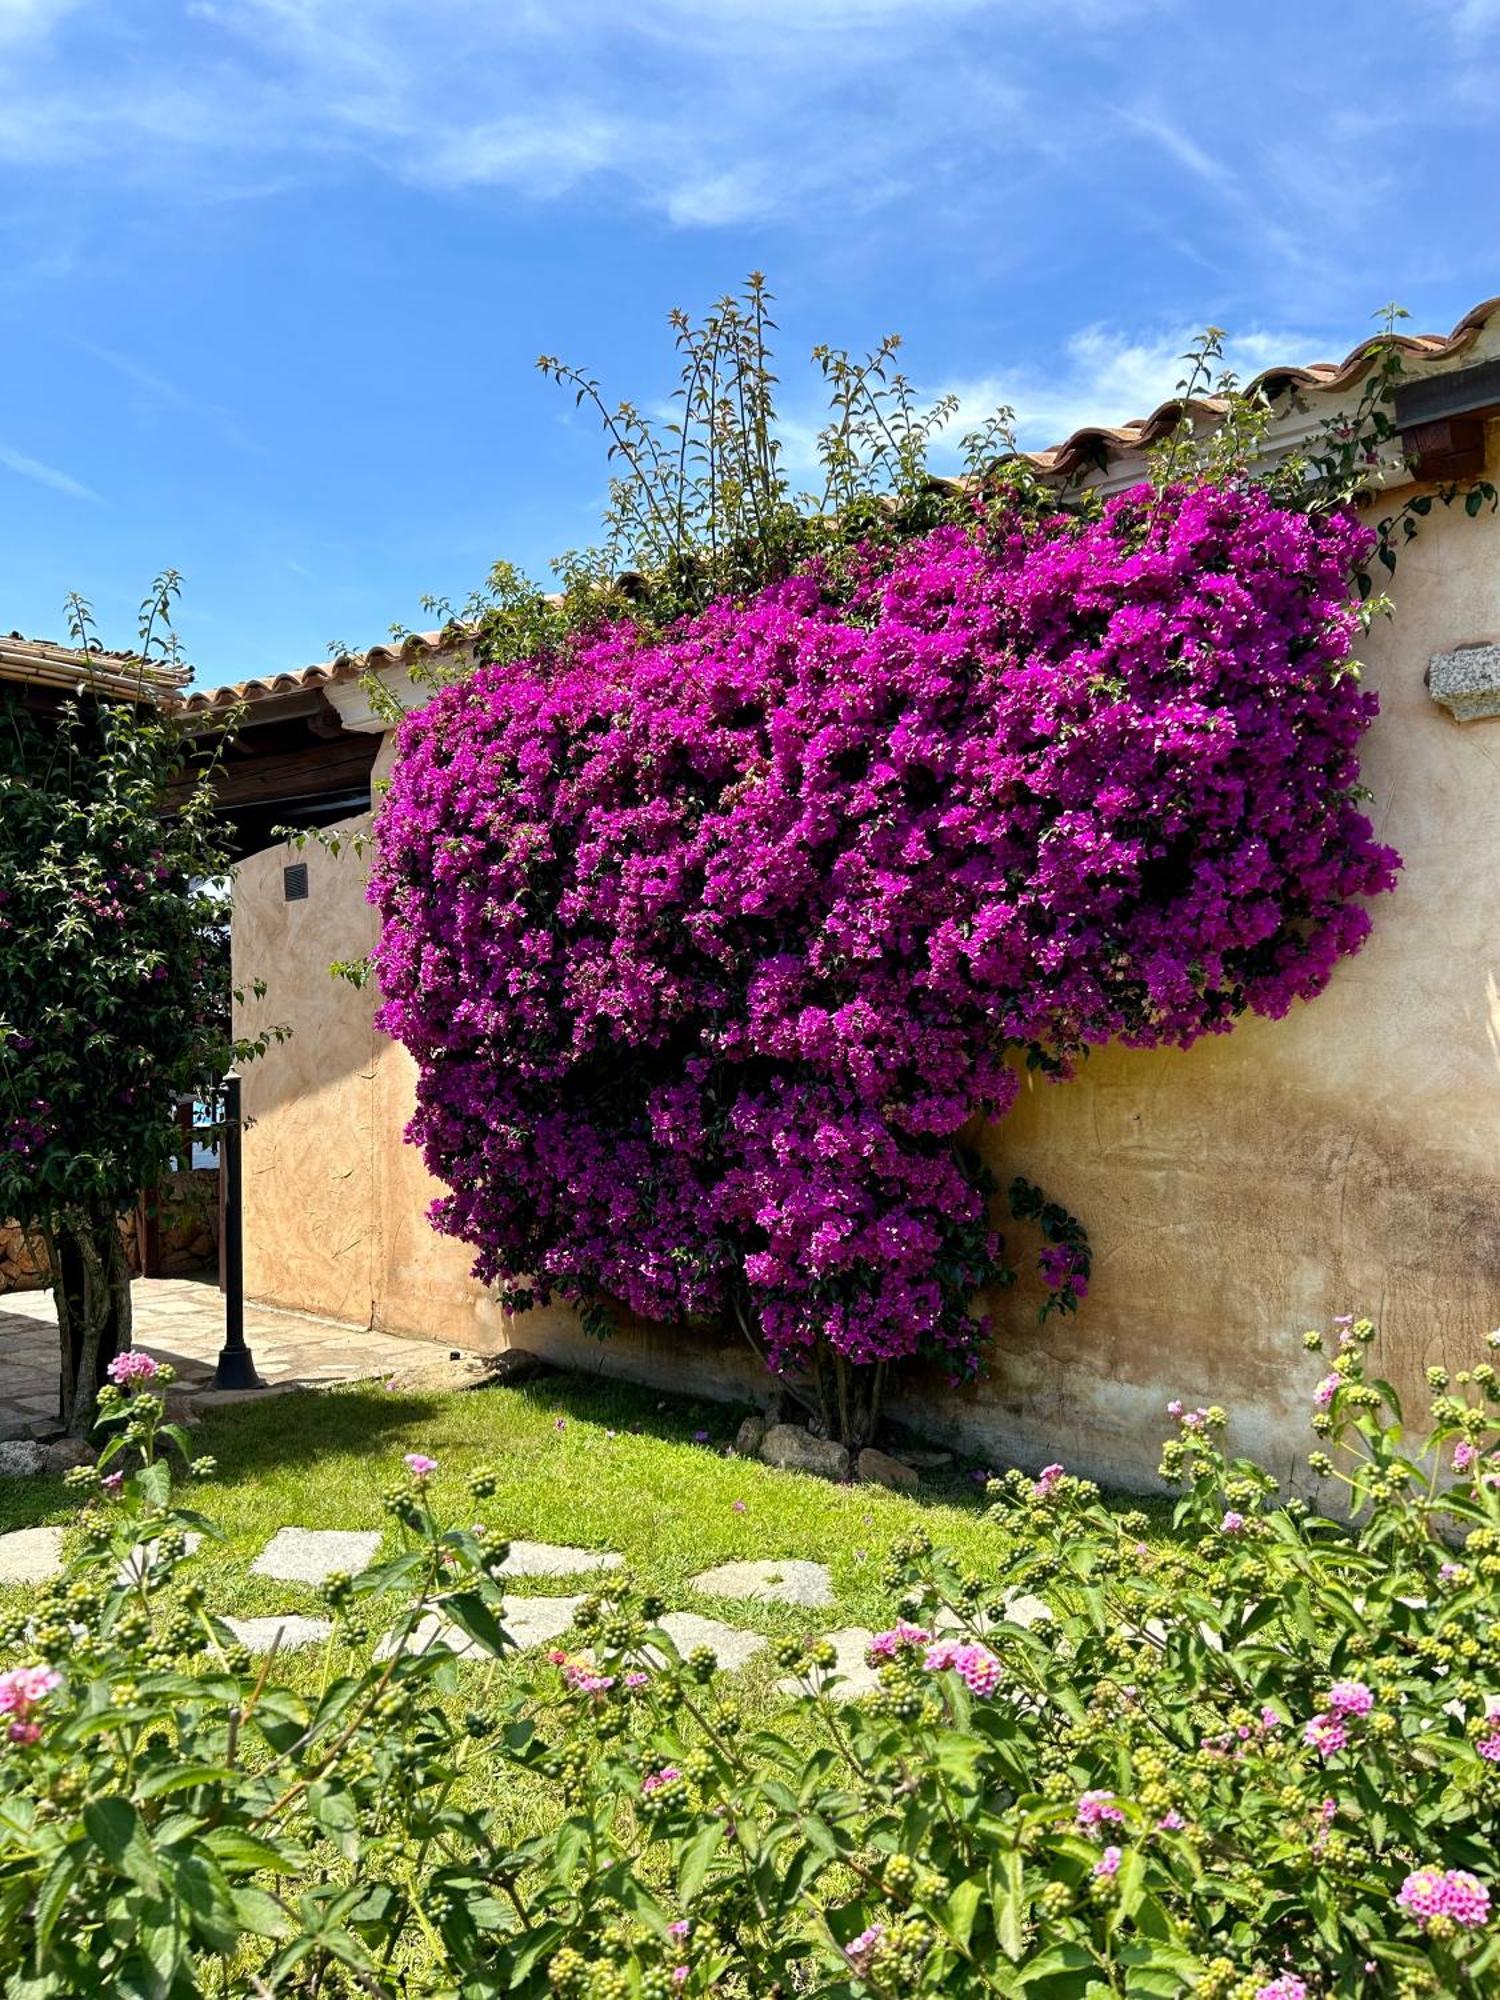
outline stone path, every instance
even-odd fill
[[[381,1540],[380,1531],[327,1531],[288,1526],[278,1530],[250,1567],[251,1574],[317,1586],[339,1571],[355,1574],[369,1565]]]
[[[587,1573],[620,1567],[624,1559],[618,1553],[519,1540],[509,1543],[509,1554],[495,1573],[511,1577],[555,1576]]]
[[[45,1582],[60,1572],[62,1565],[62,1547],[64,1530],[60,1527],[32,1527],[0,1535],[0,1584],[13,1585]]]
[[[278,1653],[326,1642],[333,1627],[328,1619],[291,1614],[249,1618],[227,1617],[224,1621],[250,1653],[262,1656],[276,1644]]]
[[[583,1596],[535,1597],[506,1596],[503,1601],[502,1623],[517,1647],[523,1650],[536,1645],[553,1643],[569,1629],[583,1600]],[[484,1652],[465,1633],[435,1612],[430,1612],[418,1621],[407,1642],[406,1651],[422,1652],[438,1642],[448,1645],[457,1656]],[[395,1648],[389,1634],[376,1649],[375,1659],[387,1659]]]
[[[758,1599],[811,1608],[829,1605],[834,1599],[831,1576],[825,1564],[792,1558],[777,1561],[733,1561],[711,1569],[691,1579],[693,1588],[706,1594],[745,1599]]]
[[[743,1667],[770,1642],[764,1635],[689,1612],[674,1612],[659,1619],[660,1627],[672,1640],[680,1655],[685,1658],[698,1647],[705,1646],[711,1651],[720,1670],[737,1670]]]
[[[245,1315],[245,1332],[258,1372],[273,1392],[388,1376],[445,1352],[429,1341],[404,1338],[314,1316],[281,1312],[249,1302]],[[191,1409],[245,1404],[264,1400],[263,1392],[213,1391],[212,1377],[224,1336],[224,1300],[213,1281],[196,1278],[138,1279],[131,1284],[135,1346],[174,1366],[179,1386],[173,1393]],[[0,1294],[0,1441],[48,1434],[55,1429],[58,1371],[56,1317],[49,1291]]]
[[[254,1575],[313,1586],[337,1571],[357,1572],[374,1558],[382,1536],[378,1530],[313,1530],[289,1525],[277,1530],[249,1568]],[[835,1601],[831,1576],[826,1564],[792,1558],[724,1563],[691,1579],[692,1587],[709,1595],[820,1608]],[[683,1658],[706,1646],[722,1671],[740,1671],[771,1643],[764,1634],[690,1611],[665,1614],[659,1624]],[[505,1595],[501,1623],[519,1650],[557,1642],[569,1631],[585,1598],[581,1595]],[[517,1540],[500,1574],[519,1577],[575,1576],[613,1570],[624,1562],[617,1552]],[[0,1536],[0,1585],[45,1582],[62,1570],[62,1528],[29,1528]],[[286,1613],[224,1620],[252,1654],[289,1651],[326,1642],[333,1628],[327,1617]],[[865,1627],[845,1627],[825,1635],[835,1648],[836,1667],[813,1676],[818,1685],[838,1679],[830,1690],[838,1700],[856,1699],[878,1687],[877,1674],[865,1658],[873,1633]],[[447,1645],[459,1658],[484,1651],[435,1609],[419,1619],[407,1641],[407,1650],[424,1651],[435,1644]],[[1039,1599],[1019,1595],[1008,1603],[1008,1616],[1025,1625],[1050,1614]],[[155,1545],[147,1544],[121,1567],[121,1581],[133,1578]],[[791,1695],[805,1691],[806,1682],[790,1676],[777,1682],[778,1691]],[[375,1659],[389,1658],[394,1645],[389,1635],[376,1647]],[[189,1555],[201,1544],[201,1534],[187,1535]]]
[[[815,1671],[811,1677],[812,1684],[819,1687],[839,1677],[829,1691],[837,1700],[852,1700],[873,1691],[879,1684],[876,1670],[868,1664],[866,1651],[874,1635],[869,1628],[843,1628],[825,1636],[833,1645],[837,1656],[834,1668],[826,1671]],[[795,1695],[806,1692],[808,1683],[805,1679],[793,1676],[778,1681],[777,1688],[780,1693]]]

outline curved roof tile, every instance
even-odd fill
[[[1363,340],[1340,362],[1284,364],[1264,369],[1246,385],[1247,393],[1261,392],[1270,402],[1294,392],[1339,393],[1361,380],[1382,353],[1392,350],[1426,365],[1459,357],[1500,309],[1500,295],[1484,300],[1463,316],[1449,334],[1378,333]],[[223,711],[243,702],[252,706],[280,694],[305,691],[353,677],[366,669],[395,666],[421,652],[433,656],[460,642],[463,628],[451,626],[377,644],[363,654],[343,655],[330,662],[188,695],[177,704],[184,713]],[[1018,453],[1042,474],[1067,478],[1089,466],[1105,467],[1111,457],[1148,448],[1170,433],[1185,414],[1208,423],[1223,415],[1227,406],[1223,398],[1209,396],[1167,400],[1145,417],[1114,426],[1083,425],[1061,442],[1045,449]],[[620,580],[625,583],[635,573],[625,572]]]
[[[1272,402],[1294,390],[1339,393],[1362,379],[1383,352],[1393,351],[1424,363],[1449,360],[1463,353],[1500,308],[1500,295],[1487,299],[1466,313],[1449,335],[1381,333],[1365,338],[1339,363],[1283,364],[1264,369],[1246,385],[1246,393],[1259,393]],[[1145,449],[1170,433],[1184,414],[1211,418],[1222,413],[1226,405],[1220,397],[1167,400],[1148,416],[1115,427],[1085,426],[1074,431],[1065,441],[1046,449],[1018,454],[1042,472],[1069,476],[1088,464],[1102,464],[1111,453]]]

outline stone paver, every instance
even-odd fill
[[[509,1594],[503,1601],[502,1624],[516,1647],[522,1650],[559,1639],[570,1627],[584,1598],[580,1596],[523,1597]],[[421,1652],[436,1644],[444,1644],[457,1656],[490,1656],[462,1630],[432,1610],[419,1619],[406,1642],[406,1651]],[[389,1634],[376,1646],[375,1660],[387,1659],[395,1649]]]
[[[146,1543],[140,1544],[123,1559],[116,1572],[116,1583],[132,1587],[141,1582],[151,1562],[155,1560],[159,1542],[153,1539]],[[183,1535],[185,1554],[191,1556],[202,1545],[203,1535],[198,1531],[185,1531]]]
[[[250,1567],[252,1574],[317,1586],[337,1571],[357,1572],[368,1566],[381,1540],[380,1531],[311,1530],[290,1525],[279,1529]]]
[[[228,1617],[224,1621],[251,1654],[265,1654],[276,1643],[278,1653],[326,1642],[332,1630],[331,1621],[323,1618],[287,1614],[275,1616],[246,1618]]]
[[[739,1561],[726,1563],[699,1574],[691,1580],[694,1588],[704,1593],[734,1598],[758,1599],[811,1608],[826,1606],[835,1601],[830,1572],[824,1564],[798,1559],[786,1559],[778,1561]]]
[[[508,1556],[495,1573],[503,1576],[518,1577],[542,1577],[581,1574],[620,1567],[624,1558],[616,1552],[520,1540],[510,1542]]]
[[[876,1690],[879,1685],[877,1671],[867,1663],[866,1650],[874,1635],[869,1628],[845,1628],[825,1635],[834,1646],[837,1656],[835,1667],[827,1672],[815,1671],[811,1678],[813,1685],[820,1686],[838,1676],[837,1683],[829,1687],[829,1693],[835,1700],[852,1700]],[[790,1695],[808,1692],[808,1681],[790,1676],[777,1683],[778,1692]]]
[[[444,1350],[433,1342],[405,1338],[306,1315],[280,1312],[252,1305],[246,1313],[246,1336],[262,1379],[273,1392],[364,1379],[385,1379]],[[251,1404],[262,1399],[262,1392],[213,1392],[210,1385],[224,1334],[224,1300],[214,1283],[192,1278],[138,1279],[131,1285],[135,1345],[176,1370],[173,1400],[190,1414],[194,1408]],[[0,1438],[55,1430],[57,1347],[55,1311],[49,1291],[7,1293],[0,1300]]]
[[[31,1527],[0,1535],[0,1585],[14,1585],[46,1582],[61,1572],[63,1529],[59,1527]]]
[[[769,1643],[764,1635],[724,1624],[719,1621],[688,1612],[673,1612],[659,1620],[660,1627],[671,1639],[684,1659],[699,1646],[706,1646],[713,1654],[719,1668],[733,1671],[743,1667]]]
[[[504,1600],[503,1624],[518,1647],[525,1648],[554,1641],[569,1629],[584,1598],[580,1596],[527,1596],[508,1595]]]

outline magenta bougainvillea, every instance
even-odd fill
[[[983,1333],[971,1300],[1002,1268],[985,1183],[959,1137],[1012,1103],[1019,1053],[1061,1074],[1089,1043],[1180,1044],[1316,995],[1370,927],[1360,899],[1390,887],[1397,862],[1358,808],[1356,746],[1377,705],[1345,668],[1357,622],[1351,576],[1373,539],[1351,516],[1288,512],[1252,488],[1128,492],[1090,522],[1064,516],[950,527],[858,559],[837,585],[813,573],[711,608],[662,637],[625,624],[577,638],[556,656],[482,669],[406,720],[379,830],[381,1024],[417,1057],[420,1103],[409,1132],[448,1189],[432,1213],[513,1300],[614,1298],[653,1320],[739,1308],[781,1368],[821,1342],[855,1363],[941,1352],[963,1374]],[[1043,1251],[1048,1283],[1078,1286],[1069,1251]]]

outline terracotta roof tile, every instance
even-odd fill
[[[1448,335],[1380,333],[1361,341],[1342,361],[1286,364],[1264,369],[1246,386],[1248,393],[1260,392],[1271,402],[1294,392],[1339,393],[1361,380],[1382,352],[1392,349],[1426,365],[1459,357],[1500,309],[1500,297],[1496,295],[1467,312]],[[181,702],[182,711],[191,714],[225,710],[241,702],[249,705],[354,677],[363,671],[397,665],[419,653],[433,656],[453,646],[460,633],[450,627],[375,645],[362,655],[344,655],[330,662],[188,695]],[[1111,457],[1145,449],[1170,434],[1185,413],[1208,423],[1223,415],[1227,406],[1222,398],[1208,397],[1164,401],[1147,417],[1112,426],[1083,426],[1052,447],[1018,454],[1043,474],[1066,479],[1091,466],[1104,468]],[[625,572],[620,581],[629,581],[635,573]]]
[[[344,654],[334,660],[189,694],[180,701],[180,713],[197,714],[226,710],[242,703],[251,706],[278,696],[304,692],[357,677],[364,670],[394,665],[420,654],[435,655],[454,645],[452,629],[410,634],[399,640],[378,644],[362,654]]]
[[[148,664],[134,653],[101,649],[84,650],[48,640],[31,639],[15,631],[0,637],[0,680],[56,688],[67,693],[84,684],[98,693],[123,697],[138,696],[145,690],[168,699],[191,679],[192,668],[155,661]]]
[[[1284,364],[1262,370],[1246,387],[1248,393],[1261,392],[1269,402],[1298,389],[1337,394],[1359,382],[1384,351],[1392,350],[1425,364],[1457,358],[1469,347],[1500,306],[1499,295],[1482,302],[1465,315],[1448,335],[1391,333],[1369,336],[1338,363]],[[1146,449],[1170,433],[1185,413],[1212,419],[1225,409],[1221,399],[1211,397],[1191,400],[1170,399],[1146,417],[1113,427],[1083,426],[1057,445],[1020,455],[1042,472],[1068,476],[1091,464],[1102,464],[1110,454]]]

